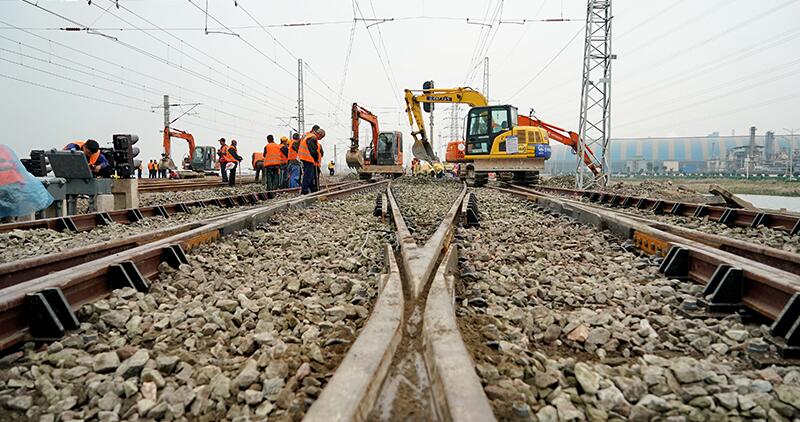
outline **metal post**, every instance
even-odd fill
[[[164,95],[163,97],[164,119],[164,126],[165,132],[169,130],[170,123],[169,102],[169,95]]]
[[[611,114],[610,102],[611,94],[611,61],[617,57],[611,53],[611,27],[612,17],[611,0],[588,0],[587,9],[580,117],[578,150],[576,156],[576,186],[580,189],[588,188],[596,185],[605,186],[609,179],[611,171],[609,167],[610,150]],[[586,149],[591,149],[597,156],[599,149],[600,172],[595,178],[584,180],[583,157]]]
[[[488,104],[489,100],[489,58],[488,56],[484,58],[483,84],[483,93],[486,98]]]
[[[301,57],[298,61],[298,105],[297,109],[298,113],[298,130],[301,135],[305,133],[304,106],[304,93],[303,70],[303,63]]]
[[[789,129],[785,128],[783,129],[790,133],[789,143],[788,158],[787,171],[788,169],[788,177],[791,178],[793,177],[793,160],[794,140],[795,132],[800,131],[800,128]]]

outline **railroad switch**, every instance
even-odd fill
[[[48,288],[36,293],[31,293],[25,296],[25,303],[27,314],[29,317],[29,329],[32,336],[38,340],[51,340],[63,337],[66,330],[71,330],[79,328],[79,323],[75,315],[72,311],[62,292],[59,288]]]

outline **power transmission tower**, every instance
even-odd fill
[[[298,114],[297,118],[298,120],[298,130],[301,135],[305,133],[304,108],[304,93],[303,70],[303,63],[301,57],[298,61],[298,104],[297,108]]]
[[[611,53],[611,28],[612,16],[611,0],[588,0],[585,33],[585,41],[579,133],[580,137],[578,144],[576,175],[576,185],[579,190],[597,185],[606,186],[611,172],[609,165],[610,149],[611,111],[610,105],[611,89],[611,61],[617,57]],[[600,173],[595,177],[584,173],[583,158],[585,149],[590,149],[597,155],[598,149],[601,163]]]
[[[488,104],[489,101],[489,58],[488,56],[484,58],[483,84],[483,94],[486,98]]]

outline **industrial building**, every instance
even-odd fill
[[[611,140],[610,166],[613,173],[629,174],[678,173],[690,174],[707,173],[740,174],[752,173],[779,174],[786,174],[788,168],[790,135],[786,134],[777,135],[770,131],[760,135],[755,133],[755,128],[751,128],[752,135],[736,136],[722,136],[717,132],[704,137],[664,137],[642,138],[620,138]],[[559,174],[573,172],[576,165],[576,158],[569,148],[554,143],[551,158],[547,164],[547,171],[553,174]],[[794,159],[794,173],[798,172],[798,140],[795,138]]]

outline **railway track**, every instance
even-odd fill
[[[800,234],[800,215],[770,211],[756,210],[748,210],[663,199],[631,196],[598,191],[581,190],[541,186],[537,186],[535,190],[586,199],[587,201],[607,205],[611,207],[630,208],[649,210],[656,214],[661,214],[697,218],[707,217],[711,220],[730,226],[755,228],[761,225],[792,234]]]
[[[250,227],[289,207],[304,207],[319,201],[324,201],[372,187],[358,182],[334,187],[309,195],[270,202],[221,216],[120,240],[4,264],[0,268],[0,351],[30,339],[48,340],[61,337],[66,330],[78,328],[74,312],[84,305],[107,295],[115,289],[129,287],[145,293],[149,288],[149,279],[156,275],[162,262],[176,268],[186,262],[184,251],[246,227]]]
[[[635,247],[648,254],[663,258],[659,270],[667,277],[690,280],[704,286],[699,302],[701,307],[688,306],[690,311],[704,311],[712,313],[747,311],[771,322],[770,332],[779,348],[782,358],[800,359],[800,254],[688,229],[672,224],[655,222],[614,209],[560,197],[523,187],[513,186],[497,190],[523,197],[541,207],[616,234],[632,241]],[[772,222],[782,221],[773,217],[769,217]]]
[[[454,281],[457,271],[458,250],[452,244],[455,228],[465,214],[470,202],[466,187],[462,188],[442,219],[424,243],[420,245],[421,237],[412,235],[391,184],[382,200],[394,223],[399,251],[395,253],[387,246],[385,271],[381,278],[381,290],[369,320],[328,384],[305,416],[307,421],[394,420],[438,420],[481,421],[494,420],[493,413],[458,329],[454,307]]]
[[[228,184],[217,177],[210,177],[212,178],[175,180],[167,179],[138,179],[138,191],[141,193],[160,192],[183,191],[188,190],[207,189],[217,187],[226,187]],[[246,184],[255,183],[254,178],[242,178],[236,182],[241,185]]]
[[[797,255],[621,213],[615,210],[516,186],[467,190],[462,184],[400,180],[366,186],[343,186],[315,197],[285,199],[169,233],[150,233],[151,241],[127,239],[132,248],[69,270],[59,270],[18,284],[36,287],[36,299],[49,300],[45,288],[58,283],[72,310],[106,295],[121,279],[133,286],[142,285],[126,262],[132,262],[145,281],[159,277],[148,296],[128,289],[81,311],[82,330],[45,351],[17,353],[22,362],[13,374],[42,381],[32,368],[46,368],[79,339],[92,337],[78,361],[55,373],[68,387],[129,372],[133,361],[142,363],[133,379],[140,391],[128,399],[119,391],[93,392],[77,405],[75,416],[87,417],[94,408],[111,409],[122,417],[288,418],[313,420],[578,420],[589,417],[646,420],[654,417],[687,416],[698,419],[796,417],[800,411],[788,403],[795,380],[792,369],[747,370],[742,357],[748,355],[758,366],[777,362],[774,350],[792,353],[791,334],[762,353],[749,350],[761,331],[738,321],[771,320],[780,293],[764,289],[798,286]],[[380,195],[374,210],[362,196],[356,209],[382,217],[378,221],[353,214],[354,208],[327,199],[372,188]],[[115,369],[105,376],[102,356],[127,343],[135,345]],[[726,274],[708,295],[694,288],[709,272]],[[742,292],[739,302],[714,302],[722,292]],[[325,209],[297,213],[284,211],[313,203]],[[786,323],[787,311],[779,309],[772,331]],[[191,267],[183,266],[182,251],[191,248]],[[478,213],[476,203],[485,194],[485,209]],[[373,264],[384,255],[380,274]],[[707,301],[709,308],[687,307]],[[177,353],[179,364],[167,364]],[[77,369],[89,362],[89,373]]]
[[[59,231],[69,231],[80,232],[90,230],[98,226],[115,223],[122,224],[128,224],[137,222],[145,218],[158,216],[166,218],[177,213],[184,213],[195,207],[203,208],[213,206],[230,208],[240,206],[250,206],[269,200],[269,194],[275,194],[299,192],[299,188],[289,188],[270,192],[266,191],[246,194],[240,194],[204,199],[200,199],[160,205],[105,212],[99,212],[12,223],[0,224],[0,233],[16,230],[48,229]],[[344,185],[347,183],[332,183],[327,187],[336,188]]]

